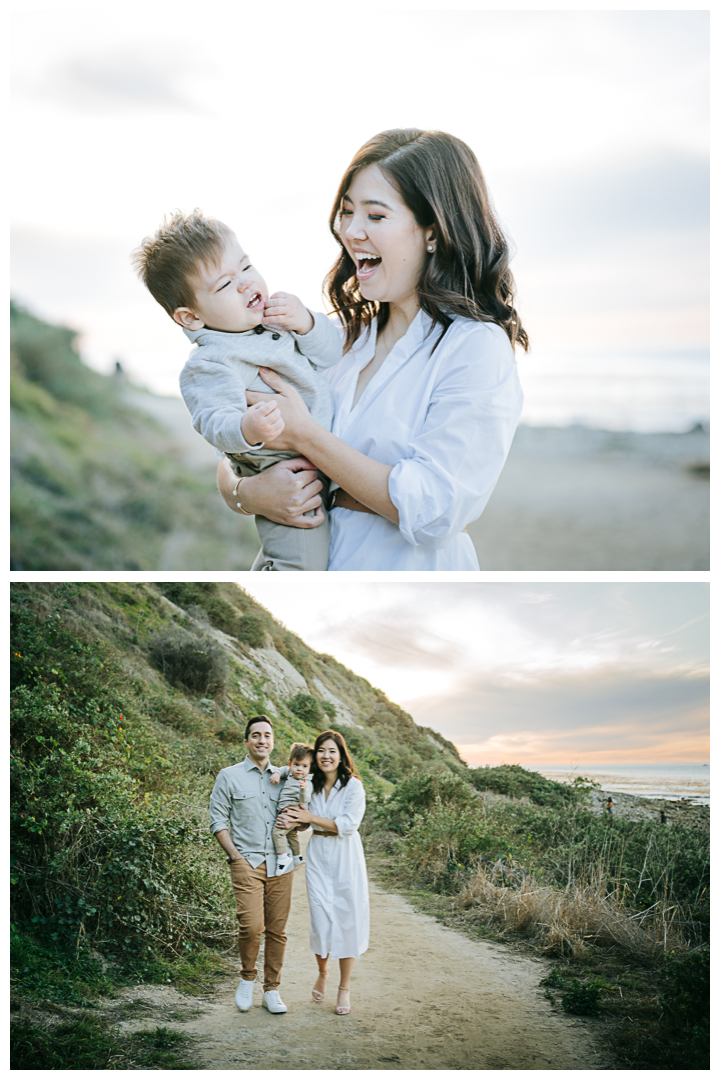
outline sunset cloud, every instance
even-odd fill
[[[417,722],[435,729],[454,742],[469,763],[516,761],[527,764],[664,761],[708,759],[708,589],[702,584],[565,584],[541,586],[475,583],[345,583],[341,608],[332,582],[313,582],[311,601],[304,581],[283,582],[283,589],[258,575],[247,587],[268,609],[315,648],[332,654],[404,707]]]

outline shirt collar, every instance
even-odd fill
[[[430,335],[430,329],[432,325],[432,317],[420,307],[420,309],[410,325],[406,334],[409,349],[413,350]],[[442,327],[437,323],[433,334],[441,333]]]
[[[248,754],[241,765],[245,770],[246,772],[254,769],[260,773],[260,769],[252,760]],[[270,763],[265,771],[276,772],[280,770],[275,766]]]
[[[415,350],[429,336],[432,323],[432,317],[420,308],[408,327],[407,331],[392,350],[394,354],[400,355],[403,359]],[[361,335],[353,351],[365,353],[365,349],[374,356],[377,334],[377,319],[375,318]],[[436,324],[435,333],[441,332],[442,328]]]
[[[274,326],[271,332],[267,327],[262,327],[263,333],[257,333],[257,328],[246,331],[230,332],[218,331],[205,327],[196,330],[182,329],[189,341],[198,346],[211,346],[227,354],[242,352],[243,358],[251,362],[263,362],[270,357],[276,358],[277,354],[276,341],[281,337],[286,348],[289,341],[294,345],[291,333],[278,326]]]

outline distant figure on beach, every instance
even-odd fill
[[[667,822],[667,817],[665,812],[663,808],[660,811],[660,823],[662,824],[666,824]]]
[[[303,529],[314,528],[323,521],[322,509],[314,518],[302,516],[321,506],[321,473],[332,480],[330,571],[453,571],[478,570],[478,559],[465,527],[481,516],[504,466],[521,412],[522,396],[513,349],[528,347],[528,338],[515,305],[509,246],[493,211],[481,169],[470,147],[441,130],[395,129],[379,133],[359,149],[342,178],[331,213],[330,229],[341,250],[326,279],[326,295],[342,332],[344,356],[326,375],[335,403],[331,432],[315,420],[294,387],[273,370],[261,372],[269,394],[247,393],[249,405],[272,401],[282,415],[284,431],[264,446],[276,451],[296,450],[301,456],[280,462],[242,481],[242,510],[234,493],[237,479],[226,456],[218,466],[218,488],[230,509]]]
[[[613,811],[614,803],[611,796],[608,796],[606,803],[606,811],[608,815],[612,815]]]

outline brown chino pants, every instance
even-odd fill
[[[285,929],[291,904],[293,872],[287,873],[279,877],[267,877],[265,862],[255,869],[244,858],[231,862],[231,881],[235,895],[238,924],[238,939],[242,979],[252,981],[257,977],[257,959],[263,930],[265,934],[263,991],[278,989],[280,982],[280,976],[287,940]]]

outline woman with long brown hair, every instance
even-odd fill
[[[308,460],[281,464],[243,482],[242,511],[262,514],[282,523],[311,528],[314,519],[300,516],[320,504],[318,483],[308,463],[331,478],[333,491],[330,570],[473,570],[479,568],[472,543],[463,529],[481,514],[500,475],[520,414],[522,398],[514,357],[514,346],[528,347],[528,338],[515,308],[508,246],[493,212],[478,162],[467,144],[446,133],[408,129],[383,132],[361,147],[343,176],[331,214],[331,229],[342,250],[326,281],[326,292],[345,333],[345,356],[329,373],[336,411],[331,434],[313,420],[298,394],[273,372],[262,373],[281,410],[286,427],[272,448],[298,450]],[[225,500],[235,510],[234,476],[221,464],[218,484]],[[251,405],[264,396],[248,394]]]
[[[318,976],[312,991],[312,998],[319,1003],[325,995],[330,956],[339,961],[340,977],[335,1011],[342,1016],[350,1012],[349,982],[354,960],[367,950],[369,937],[369,903],[367,877],[362,843],[358,831],[365,809],[364,789],[355,769],[343,736],[336,731],[326,730],[318,736],[314,744],[313,790],[308,807],[290,807],[284,814],[288,823],[311,825],[313,830],[306,849],[306,880],[310,913],[310,946],[316,956]]]

